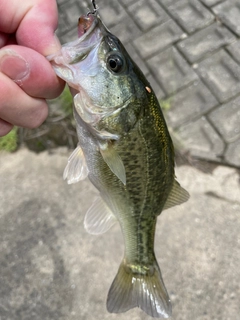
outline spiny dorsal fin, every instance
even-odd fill
[[[185,189],[181,187],[179,183],[174,179],[173,187],[172,188],[167,200],[164,205],[163,210],[165,210],[172,207],[176,205],[179,205],[185,202],[189,199],[190,195],[189,194]]]
[[[104,201],[100,197],[96,199],[87,212],[85,216],[84,225],[85,229],[91,234],[95,234],[95,235],[104,233],[109,229],[111,228],[113,224],[117,221],[115,217],[112,212]]]
[[[107,164],[113,173],[121,180],[124,185],[126,185],[126,177],[125,168],[121,158],[110,142],[104,142],[106,143],[100,145],[100,152],[104,160]]]
[[[80,146],[78,145],[76,149],[73,151],[68,160],[68,162],[63,174],[63,180],[67,179],[68,184],[78,183],[77,182],[86,178],[88,174],[88,170],[83,152]]]

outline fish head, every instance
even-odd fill
[[[79,17],[78,33],[79,38],[72,42],[65,44],[59,52],[48,57],[57,75],[66,81],[70,87],[79,92],[88,99],[88,107],[108,111],[124,107],[132,99],[140,95],[139,86],[139,78],[134,72],[134,64],[121,43],[117,37],[110,33],[97,14],[90,14]]]

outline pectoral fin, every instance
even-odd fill
[[[104,160],[107,164],[113,173],[121,180],[124,185],[126,185],[126,174],[124,165],[121,158],[110,142],[106,142],[106,143],[100,145],[100,152]]]
[[[64,171],[63,176],[64,180],[67,179],[68,184],[78,183],[77,182],[86,178],[88,174],[88,170],[83,152],[80,146],[78,145],[77,147],[70,156],[66,167]]]
[[[117,221],[115,217],[112,212],[104,201],[99,196],[94,202],[87,212],[85,217],[84,224],[85,229],[91,234],[95,234],[95,235],[104,233],[109,229],[111,228],[113,224]]]
[[[190,197],[188,192],[183,188],[180,185],[175,179],[173,185],[173,186],[171,191],[165,204],[163,208],[163,210],[170,208],[176,205],[179,205],[187,201],[189,198]]]

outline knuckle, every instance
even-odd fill
[[[47,102],[41,102],[43,103],[39,106],[35,107],[34,111],[32,111],[32,113],[28,123],[27,128],[32,129],[38,128],[46,119],[48,115],[48,107],[46,103]]]

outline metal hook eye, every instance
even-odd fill
[[[95,1],[96,0],[92,0],[93,9],[94,10],[89,12],[88,11],[87,16],[91,14],[93,14],[94,15],[97,11],[97,7]]]

